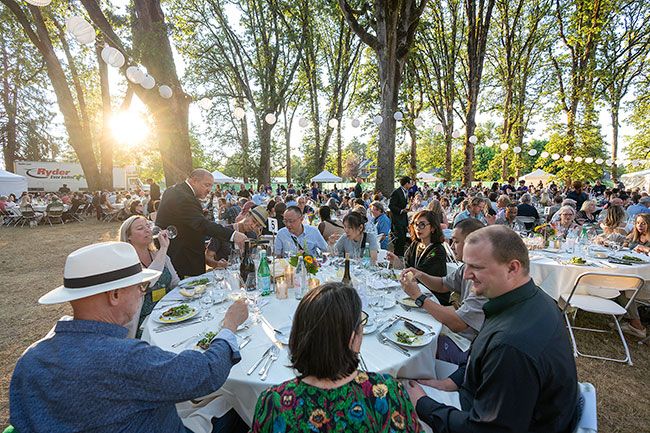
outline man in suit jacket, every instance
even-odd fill
[[[394,252],[396,256],[403,256],[406,242],[406,234],[408,227],[408,217],[407,213],[408,199],[408,191],[412,184],[411,177],[405,176],[400,179],[400,188],[395,189],[391,195],[390,199],[389,208],[391,212],[392,230],[395,235]]]
[[[244,234],[210,221],[204,216],[199,199],[204,199],[211,190],[214,180],[212,174],[204,169],[195,169],[187,180],[166,190],[162,197],[156,218],[156,225],[162,228],[172,225],[176,226],[178,233],[177,237],[170,242],[168,254],[178,274],[183,277],[199,275],[205,272],[205,247],[204,238],[213,237],[226,242],[234,242],[243,248],[243,243],[248,238]]]

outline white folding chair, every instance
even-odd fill
[[[448,242],[442,242],[443,246],[445,250],[447,257],[447,261],[448,263],[452,263],[458,265],[458,262],[452,249]]]
[[[566,321],[572,342],[575,357],[581,356],[618,362],[626,362],[632,366],[631,356],[625,339],[618,321],[626,314],[626,309],[634,300],[639,290],[644,284],[643,278],[635,275],[621,275],[601,273],[584,273],[578,277],[569,295],[565,293],[560,295],[560,300],[565,303],[562,311]],[[574,319],[578,309],[596,314],[610,315],[614,318],[614,322],[625,351],[625,358],[619,359],[581,353],[577,347],[574,330],[579,330],[595,332],[611,332],[607,330],[576,327],[571,325],[568,313],[569,308],[576,308]],[[613,300],[626,290],[632,293],[627,304],[623,307]]]
[[[578,400],[579,420],[574,433],[597,433],[597,416],[596,393],[595,387],[590,383],[578,383],[579,394],[578,395]]]

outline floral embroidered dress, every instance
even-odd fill
[[[355,379],[336,389],[322,389],[306,384],[297,378],[265,390],[257,401],[251,432],[255,433],[314,432],[375,432],[379,433],[408,432],[420,432],[416,413],[411,402],[399,383],[389,375],[359,372]]]

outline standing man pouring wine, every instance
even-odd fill
[[[164,192],[156,218],[156,223],[159,227],[176,226],[178,230],[178,236],[170,242],[168,253],[179,276],[183,277],[199,275],[205,272],[205,250],[204,239],[208,236],[225,241],[233,242],[243,249],[243,243],[248,238],[244,234],[210,221],[204,216],[200,200],[204,199],[211,190],[214,182],[212,174],[204,169],[195,169],[185,181],[175,185]]]

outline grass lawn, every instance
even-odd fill
[[[54,306],[38,306],[37,301],[40,296],[62,283],[64,265],[67,254],[80,247],[99,241],[117,240],[119,224],[98,222],[92,218],[82,223],[72,223],[66,225],[0,229],[0,329],[0,426],[6,426],[9,417],[8,396],[9,383],[16,360],[29,345],[46,334],[60,316],[72,313],[68,304]],[[599,431],[609,433],[629,433],[650,432],[650,347],[637,344],[637,339],[627,337],[634,363],[631,367],[623,364],[582,358],[577,359],[578,377],[580,381],[591,382],[597,389]],[[594,334],[582,332],[578,334],[579,348],[584,351],[621,356],[622,350],[615,334]],[[577,320],[579,325],[607,328],[607,319],[581,312]]]

